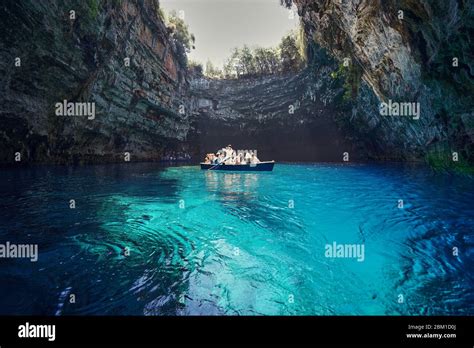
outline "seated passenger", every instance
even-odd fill
[[[225,156],[224,152],[221,152],[219,155],[218,163],[220,163],[224,161],[225,160]]]
[[[252,163],[251,162],[252,156],[250,152],[246,152],[244,157],[245,163],[246,164]]]
[[[208,153],[209,161],[210,163],[214,163],[215,159],[215,154],[211,153],[209,155]]]
[[[255,154],[252,154],[251,163],[252,164],[256,164],[260,163],[260,161]]]

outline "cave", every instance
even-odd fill
[[[57,344],[64,344],[68,322],[77,333],[76,319],[61,321],[60,316],[97,317],[96,324],[112,319],[113,331],[104,332],[105,326],[86,323],[95,336],[113,345],[129,332],[131,345],[158,328],[170,333],[177,322],[166,317],[183,316],[269,316],[275,325],[291,315],[321,329],[321,337],[336,327],[340,331],[326,335],[332,343],[340,339],[352,345],[360,336],[386,338],[388,329],[396,344],[415,316],[425,323],[447,316],[450,325],[474,314],[473,290],[474,112],[474,89],[472,53],[473,2],[456,0],[381,1],[365,0],[48,0],[3,0],[0,9],[0,277],[0,317],[15,329],[32,317],[59,323]],[[232,339],[227,322],[209,334],[209,321],[183,322],[184,343],[210,343],[215,333],[223,333],[220,344]],[[294,328],[276,325],[273,332],[290,333],[288,342],[294,342],[304,324]],[[2,252],[2,245],[31,246],[36,254]],[[18,332],[7,329],[5,344],[17,344]],[[86,345],[87,335],[78,335],[72,343]],[[253,320],[243,332],[261,329]],[[456,332],[460,336],[469,331],[465,325]],[[141,321],[140,316],[161,316]],[[127,330],[138,323],[139,331]]]

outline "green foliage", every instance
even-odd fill
[[[98,16],[99,10],[99,0],[87,0],[87,7],[88,11],[87,16],[88,14],[89,19],[94,19]]]
[[[167,27],[171,29],[171,34],[176,43],[182,45],[185,49],[186,53],[189,53],[194,46],[195,39],[193,34],[190,33],[187,24],[182,19],[177,16],[176,11],[172,11],[169,15],[167,19]]]
[[[252,49],[245,45],[241,48],[235,48],[230,57],[226,60],[223,71],[223,75],[227,78],[243,78],[261,76],[270,74],[295,72],[302,68],[306,63],[306,41],[304,38],[304,32],[300,30],[297,32],[292,31],[287,35],[283,37],[281,43],[275,48],[267,48],[257,47]]]
[[[165,24],[167,20],[166,14],[165,16],[165,13],[161,7],[158,7],[157,10],[157,15]]]
[[[187,66],[187,54],[194,48],[195,39],[194,35],[189,32],[188,25],[182,19],[178,17],[176,11],[173,11],[167,16],[164,15],[163,11],[158,10],[158,15],[165,20],[167,26],[170,31],[170,38],[176,47],[176,51],[179,61],[182,66]]]
[[[237,78],[241,75],[242,67],[241,61],[240,58],[240,51],[238,48],[234,48],[234,49],[231,55],[226,61],[224,65],[224,76],[227,78],[233,78],[237,77]]]
[[[204,70],[202,64],[195,61],[190,60],[188,63],[188,70],[189,72],[197,77],[202,77],[204,74]]]
[[[302,59],[300,55],[300,51],[297,45],[297,39],[295,34],[291,33],[285,36],[282,40],[279,46],[280,53],[281,67],[283,72],[297,71],[301,67]]]
[[[356,99],[360,86],[362,79],[362,71],[359,65],[350,63],[346,68],[342,62],[336,71],[332,72],[330,76],[334,79],[342,79],[343,83],[344,92],[343,96],[343,100],[347,101]]]
[[[80,27],[84,34],[95,36],[97,35],[97,29],[98,23],[97,23],[99,15],[101,8],[101,4],[100,0],[86,0],[80,2],[80,6],[77,11],[78,15],[78,20]]]
[[[256,68],[257,74],[262,75],[276,73],[278,72],[279,60],[278,53],[276,49],[268,48],[256,48],[254,51],[255,66]]]
[[[438,148],[429,152],[425,155],[425,159],[428,165],[429,165],[435,170],[442,171],[444,170],[451,171],[463,174],[474,174],[474,167],[461,155],[459,155],[457,162],[452,160],[452,153],[444,149],[440,149]]]
[[[214,66],[212,62],[209,59],[206,64],[205,75],[206,76],[210,78],[222,78],[223,76],[223,72],[219,68]]]
[[[253,76],[255,73],[255,62],[254,58],[253,53],[247,45],[244,45],[240,52],[240,59],[241,67],[243,74],[249,76]]]

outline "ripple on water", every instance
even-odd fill
[[[277,165],[273,173],[251,174],[203,172],[196,167],[162,168],[132,164],[125,166],[93,166],[74,169],[23,170],[0,173],[5,180],[0,180],[0,205],[6,208],[0,219],[1,240],[14,240],[21,236],[27,241],[38,243],[41,253],[38,262],[27,269],[17,260],[8,260],[0,270],[0,275],[9,284],[0,290],[0,312],[27,314],[140,314],[149,315],[226,314],[314,314],[318,315],[365,314],[473,314],[473,254],[473,180],[468,178],[448,178],[421,168],[406,168],[401,166]],[[364,243],[366,252],[364,263],[349,259],[332,259],[324,257],[325,243]],[[74,196],[77,208],[69,209],[68,201]],[[76,304],[70,304],[67,297],[76,293]],[[398,294],[404,294],[405,304],[397,304]],[[404,199],[404,209],[397,209],[398,199]],[[453,256],[453,247],[461,251]]]

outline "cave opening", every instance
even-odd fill
[[[192,1],[161,0],[161,4],[174,27],[183,32],[175,35],[187,41],[187,68],[196,119],[193,124],[193,131],[188,135],[186,148],[195,148],[194,157],[201,159],[207,154],[231,143],[235,148],[256,149],[262,158],[283,161],[339,161],[342,153],[348,148],[334,120],[334,107],[327,103],[327,97],[317,90],[318,83],[326,83],[327,89],[323,94],[334,93],[330,90],[340,88],[326,73],[323,77],[316,74],[324,64],[329,72],[337,69],[336,63],[327,56],[323,49],[315,47],[314,41],[308,42],[308,37],[295,5],[290,1],[271,0],[255,2],[245,0],[222,3],[214,0],[206,0],[198,4]]]

